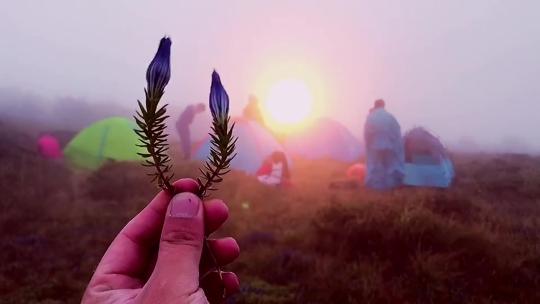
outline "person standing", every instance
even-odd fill
[[[265,126],[265,122],[260,109],[260,104],[257,97],[254,95],[250,95],[248,100],[248,104],[246,106],[243,111],[243,117],[249,120],[255,121],[256,122],[260,125],[264,127]]]
[[[394,116],[385,110],[385,102],[381,98],[375,101],[374,106],[367,117],[364,129],[364,137],[366,148],[366,162],[367,172],[365,180],[366,187],[378,190],[386,190],[401,186],[404,175],[404,151],[400,125]]]
[[[201,113],[205,111],[205,104],[201,103],[196,104],[188,105],[180,115],[176,124],[176,127],[180,138],[183,155],[184,159],[189,160],[191,157],[191,141],[190,126],[193,122],[196,114]]]

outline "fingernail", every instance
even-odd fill
[[[192,218],[196,216],[198,212],[200,204],[200,199],[193,194],[189,193],[181,193],[174,196],[171,201],[171,205],[169,213],[171,217],[180,218]]]

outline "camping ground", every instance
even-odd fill
[[[220,233],[237,237],[242,251],[239,259],[227,268],[239,273],[243,291],[231,303],[540,303],[540,157],[512,154],[452,155],[455,162],[457,178],[454,186],[448,190],[405,188],[385,193],[372,192],[365,189],[337,189],[329,187],[330,182],[344,178],[348,163],[295,159],[292,170],[294,187],[286,189],[269,188],[258,183],[255,178],[236,172],[231,173],[213,196],[223,198],[230,208],[230,218]],[[34,137],[15,127],[2,124],[0,150],[0,243],[0,303],[78,303],[94,268],[113,237],[155,194],[156,190],[148,181],[143,168],[133,163],[110,163],[95,172],[74,172],[59,162],[47,162],[35,154]],[[175,161],[175,177],[196,176],[198,163]]]

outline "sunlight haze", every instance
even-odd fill
[[[540,2],[531,0],[514,2],[490,0],[468,1],[338,1],[314,2],[309,0],[293,1],[159,1],[70,1],[66,0],[36,1],[21,0],[1,2],[0,34],[4,38],[0,53],[0,89],[16,89],[39,96],[50,107],[57,98],[70,97],[82,98],[91,104],[110,104],[134,111],[136,100],[143,97],[146,67],[153,56],[159,39],[166,34],[172,38],[172,78],[164,96],[175,114],[188,104],[207,101],[212,68],[220,73],[231,98],[233,115],[241,114],[250,94],[256,94],[264,103],[264,92],[283,79],[295,78],[305,83],[314,99],[314,115],[331,117],[345,124],[361,139],[365,118],[375,99],[382,98],[405,130],[417,125],[424,126],[438,135],[448,144],[467,142],[495,147],[509,141],[523,149],[540,150],[539,130],[540,97],[540,25],[538,21]],[[265,116],[288,120],[275,114],[278,110],[272,104]],[[283,113],[294,111],[294,107],[283,104]],[[7,102],[2,100],[1,111],[7,111]]]

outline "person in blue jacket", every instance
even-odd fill
[[[385,109],[385,102],[381,99],[377,99],[367,118],[364,129],[364,139],[366,147],[366,164],[367,172],[365,180],[366,187],[378,190],[386,190],[401,186],[404,175],[404,149],[400,126],[396,118]]]

